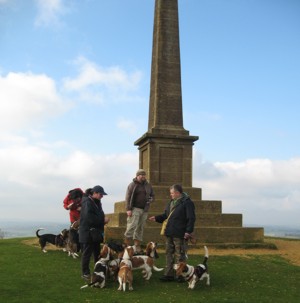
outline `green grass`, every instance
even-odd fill
[[[141,277],[141,272],[134,271],[134,290],[123,292],[117,291],[118,284],[109,280],[105,289],[88,288],[80,290],[80,287],[85,284],[81,278],[80,261],[69,257],[61,251],[50,251],[45,254],[36,247],[23,244],[21,239],[5,239],[0,241],[0,302],[10,303],[17,302],[27,303],[44,302],[63,303],[90,302],[121,303],[185,302],[192,303],[196,302],[215,303],[223,302],[238,303],[247,302],[251,303],[278,302],[287,303],[300,302],[300,267],[291,264],[281,257],[272,255],[250,256],[248,258],[232,256],[210,256],[209,263],[209,268],[211,276],[211,286],[207,287],[202,281],[197,284],[194,290],[187,289],[187,283],[164,283],[159,281],[160,273],[154,272],[150,281],[144,281]],[[189,263],[194,265],[202,262],[203,255],[199,256],[190,256]],[[160,254],[160,258],[155,262],[160,266],[164,266],[165,262],[164,255]]]

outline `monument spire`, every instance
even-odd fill
[[[178,5],[178,0],[155,0],[155,9],[153,39],[150,95],[148,131],[134,143],[139,146],[139,167],[146,170],[150,181],[154,185],[170,185],[175,183],[179,183],[186,187],[192,187],[192,150],[193,142],[199,139],[197,136],[189,136],[189,132],[183,128],[183,123],[181,81],[180,55],[179,36]]]
[[[157,0],[155,3],[155,11],[153,37],[152,60],[151,77],[150,98],[149,111],[148,132],[153,133],[175,133],[188,134],[183,127],[182,103],[181,80],[180,51],[179,36],[178,11],[178,0],[165,1]]]

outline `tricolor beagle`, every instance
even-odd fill
[[[176,270],[176,274],[177,276],[181,276],[185,279],[184,280],[188,282],[188,288],[190,289],[194,289],[196,282],[205,278],[206,278],[206,285],[210,285],[210,276],[208,272],[207,262],[208,260],[208,250],[206,246],[204,246],[205,251],[205,255],[203,263],[196,266],[192,266],[185,263],[187,262],[178,262],[180,263],[174,265],[174,269]]]

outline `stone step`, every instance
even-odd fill
[[[165,201],[168,201],[170,198],[170,190],[169,192],[170,186],[157,186],[153,185],[153,190],[155,194],[155,198],[157,199],[161,199]],[[183,190],[185,192],[190,196],[192,200],[201,200],[202,198],[202,190],[201,188],[191,187],[184,187]]]
[[[215,214],[221,214],[222,212],[222,201],[214,200],[196,200],[194,201],[195,207],[195,209],[196,213]],[[152,212],[159,213],[163,213],[167,203],[167,201],[162,201],[156,200],[155,202],[151,204],[150,211]],[[122,202],[116,202],[114,205],[114,213],[120,213],[125,212],[125,201],[120,201]]]
[[[242,227],[242,214],[205,214],[201,213],[196,215],[196,221],[195,226],[198,227],[222,227],[220,226],[227,227]],[[117,213],[106,215],[110,217],[110,221],[108,225],[110,227],[115,227],[126,226],[127,220],[127,215],[124,211],[124,213]],[[147,221],[145,227],[155,227],[159,223]],[[157,215],[157,213],[149,212],[149,217],[153,215]]]
[[[197,228],[196,226],[195,233],[198,246],[201,242],[202,244],[217,243],[262,243],[264,239],[264,229],[261,227],[201,227]],[[165,237],[160,235],[161,224],[160,226],[154,227],[149,227],[144,229],[144,243],[151,241],[157,242],[159,246],[163,246],[165,242]],[[105,241],[108,241],[112,239],[120,241],[123,241],[125,229],[125,227],[114,227],[106,226],[105,231]]]

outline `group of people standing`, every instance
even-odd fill
[[[136,173],[135,177],[127,188],[125,199],[127,218],[127,223],[126,230],[124,234],[124,243],[127,245],[135,245],[137,254],[142,253],[141,245],[143,238],[144,225],[147,220],[154,222],[162,223],[163,229],[162,233],[166,238],[166,265],[164,275],[159,279],[162,281],[171,281],[175,280],[173,265],[180,260],[185,260],[187,256],[187,242],[192,236],[194,230],[195,216],[195,209],[193,201],[189,198],[188,194],[184,192],[181,185],[175,184],[170,187],[170,194],[171,200],[168,202],[164,212],[160,215],[148,217],[148,213],[151,203],[154,202],[155,196],[152,186],[146,179],[146,171],[140,168]],[[97,185],[84,192],[79,188],[70,191],[64,202],[64,207],[70,211],[70,222],[72,224],[80,218],[78,240],[82,253],[81,265],[82,277],[88,281],[90,278],[90,269],[89,265],[92,254],[96,264],[100,251],[100,245],[103,241],[104,233],[104,227],[110,220],[105,216],[102,206],[101,200],[106,194],[102,186]]]
[[[77,238],[77,243],[82,253],[81,262],[82,277],[87,280],[90,279],[90,260],[92,255],[96,264],[100,253],[100,245],[103,241],[104,235],[104,225],[109,222],[109,218],[106,217],[103,210],[101,200],[105,194],[107,195],[102,186],[97,185],[88,189],[84,192],[79,188],[70,191],[64,201],[64,206],[70,213],[70,219],[71,227],[74,222],[80,220],[79,228]],[[78,198],[74,200],[75,191],[77,194]],[[77,233],[77,231],[71,228],[71,232]]]

